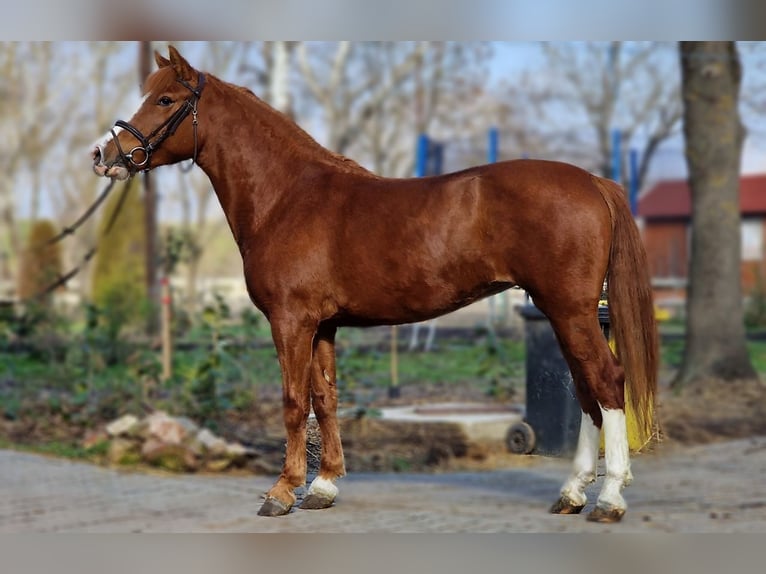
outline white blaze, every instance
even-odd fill
[[[90,147],[93,149],[100,147],[102,150],[113,138],[112,131],[108,131],[100,137],[96,139]],[[134,96],[132,101],[134,110],[130,117],[139,109],[151,94],[147,94],[142,97]],[[109,129],[114,131],[114,135],[117,136],[125,129],[114,125]]]

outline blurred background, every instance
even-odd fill
[[[34,444],[84,457],[92,444],[82,445],[85,433],[128,412],[143,413],[159,409],[188,417],[221,433],[252,443],[254,434],[280,433],[280,375],[266,320],[249,304],[239,255],[205,173],[169,167],[153,172],[149,188],[136,176],[111,233],[103,234],[118,194],[72,235],[49,249],[38,247],[84,213],[105,186],[91,171],[90,146],[119,119],[128,120],[139,103],[141,80],[154,69],[153,50],[166,54],[167,41],[143,42],[3,42],[0,46],[0,223],[0,442]],[[172,42],[193,66],[250,89],[292,118],[322,144],[383,176],[406,177],[453,171],[482,163],[525,157],[564,160],[623,183],[645,238],[663,337],[663,382],[671,381],[682,361],[685,338],[691,216],[682,124],[683,112],[678,44],[673,42]],[[523,402],[525,363],[523,324],[515,308],[524,302],[524,293],[514,290],[432,322],[415,340],[412,327],[340,331],[338,381],[344,409],[373,416],[396,384],[398,401],[459,399]],[[758,334],[766,325],[764,220],[766,210],[766,44],[740,41],[736,44],[744,73],[738,108],[747,131],[742,158],[742,194],[750,198],[740,217],[743,318],[749,330],[748,350],[757,372],[766,371],[766,348]],[[79,272],[48,296],[34,297],[60,276],[77,267]]]

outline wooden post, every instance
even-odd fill
[[[395,325],[391,327],[390,365],[391,381],[388,392],[389,398],[398,398],[400,395],[398,372],[398,327]]]

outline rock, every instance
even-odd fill
[[[145,421],[148,425],[148,431],[149,439],[154,438],[158,439],[161,443],[179,445],[183,442],[187,435],[187,431],[184,425],[177,420],[171,417],[166,413],[162,411],[157,411],[146,417]]]
[[[199,442],[211,456],[216,457],[225,455],[227,452],[227,444],[225,440],[217,436],[208,429],[202,429],[197,433],[196,438]]]
[[[141,449],[141,455],[146,462],[158,467],[175,472],[190,471],[196,470],[199,466],[199,461],[192,451],[188,449],[185,445],[172,443],[166,443],[154,438],[150,438],[143,445]]]
[[[81,443],[82,448],[88,450],[108,441],[110,437],[106,430],[103,427],[98,429],[86,431]]]
[[[205,469],[209,471],[216,472],[220,472],[226,470],[232,464],[232,460],[228,458],[222,458],[209,460],[205,463]]]
[[[248,450],[242,445],[238,443],[226,443],[226,456],[233,458],[243,458],[248,455]]]
[[[247,468],[255,474],[262,475],[279,475],[282,469],[281,462],[271,461],[265,458],[257,458],[248,463]]]
[[[127,432],[125,436],[138,440],[142,442],[146,440],[150,437],[149,429],[149,425],[146,419],[142,419]]]
[[[116,438],[111,441],[107,454],[107,458],[110,464],[123,465],[137,464],[141,460],[140,449],[140,445],[135,441],[122,438]]]
[[[105,428],[109,436],[115,437],[127,434],[134,426],[138,424],[139,419],[133,415],[129,414],[126,414],[108,424]]]
[[[193,436],[197,434],[200,429],[198,425],[191,419],[187,417],[175,417],[175,421],[186,431],[187,436]]]
[[[195,435],[191,437],[187,437],[183,444],[195,457],[200,458],[205,458],[206,450],[203,444],[198,440]]]

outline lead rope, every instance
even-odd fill
[[[33,296],[21,302],[25,303],[38,301],[69,281],[73,277],[91,260],[98,250],[98,245],[94,244],[86,253],[77,266],[57,278],[57,280]],[[86,221],[104,200],[114,186],[115,180],[111,180],[99,197],[73,225],[64,228],[61,233],[31,249],[36,250],[44,248],[54,244],[71,234]],[[99,240],[103,240],[111,230],[124,204],[131,179],[126,180],[118,198],[118,202]]]
[[[111,180],[94,202],[71,226],[64,227],[60,233],[37,246],[31,248],[31,250],[36,250],[55,244],[67,236],[73,234],[93,213],[105,199],[111,190],[116,180]]]

